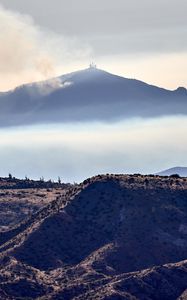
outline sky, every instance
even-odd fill
[[[55,0],[51,1],[43,0],[34,0],[30,1],[20,0],[0,0],[0,18],[1,22],[0,39],[1,48],[0,53],[1,77],[0,90],[4,91],[26,82],[42,80],[72,71],[86,68],[92,59],[101,69],[130,78],[136,78],[169,89],[175,89],[179,86],[187,86],[186,76],[187,62],[187,20],[186,16],[187,6],[187,0],[114,0],[83,0],[75,1]]]
[[[97,174],[116,173],[132,173],[153,174],[165,169],[175,166],[187,166],[186,160],[187,142],[185,138],[187,135],[187,117],[175,117],[177,116],[152,119],[140,119],[126,120],[110,124],[96,123],[88,123],[36,126],[4,129],[0,129],[0,153],[1,175],[6,176],[10,173],[17,177],[22,178],[26,177],[37,179],[41,178],[57,180],[59,175],[63,182],[80,182],[85,179]]]
[[[186,16],[187,6],[187,0],[89,0],[52,0],[34,0],[30,1],[20,0],[0,0],[0,91],[7,91],[25,83],[43,80],[77,70],[87,68],[90,62],[94,61],[100,69],[129,78],[135,78],[155,85],[173,90],[180,86],[187,87],[187,20]],[[132,119],[109,123],[84,122],[77,123],[16,127],[0,129],[0,176],[7,176],[10,172],[14,176],[22,178],[26,176],[37,179],[43,176],[47,179],[57,179],[59,175],[64,182],[78,182],[93,175],[104,173],[154,173],[175,166],[187,166],[186,156],[187,148],[187,116],[165,116],[157,118],[147,119]]]

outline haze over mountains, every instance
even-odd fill
[[[187,177],[187,167],[175,167],[165,170],[162,171],[157,173],[158,175],[163,176],[169,176],[173,174],[177,174],[182,177]]]
[[[187,90],[181,87],[174,91],[168,90],[147,84],[143,82],[133,79],[129,79],[114,75],[92,66],[85,70],[79,71],[43,82],[30,84],[21,86],[11,91],[0,94],[0,126],[28,125],[28,124],[69,122],[82,121],[111,121],[134,117],[155,117],[167,115],[187,115]]]

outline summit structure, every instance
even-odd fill
[[[90,69],[97,69],[97,65],[93,62],[91,62],[89,66]]]

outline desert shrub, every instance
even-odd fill
[[[174,174],[170,175],[170,178],[180,178],[180,175],[178,174]]]
[[[135,179],[132,177],[128,179],[128,183],[131,184],[135,182]]]

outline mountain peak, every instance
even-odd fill
[[[187,114],[186,100],[187,94],[185,88],[180,88],[176,91],[172,91],[150,85],[138,80],[125,78],[117,75],[112,74],[96,67],[96,65],[92,63],[85,69],[40,82],[22,86],[8,93],[1,94],[0,111],[0,126],[4,126],[43,123],[57,123],[84,121],[111,121],[137,117],[154,117],[166,115],[170,115]]]
[[[93,70],[97,69],[97,65],[93,62],[91,62],[89,66],[89,67],[92,71],[93,68]]]
[[[174,91],[182,95],[187,95],[187,89],[184,87],[179,87]]]

